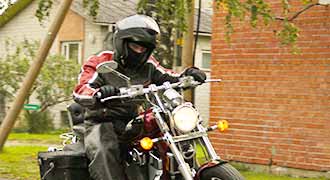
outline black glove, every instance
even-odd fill
[[[100,98],[103,98],[116,95],[119,93],[119,89],[113,86],[109,85],[105,85],[101,87],[99,91],[102,94],[98,97]]]
[[[194,79],[195,80],[199,82],[204,83],[206,79],[206,75],[205,72],[195,67],[189,67],[191,68],[187,68],[184,72],[183,75],[188,76],[192,76]]]

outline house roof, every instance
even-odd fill
[[[85,18],[90,20],[96,23],[107,24],[114,24],[119,20],[130,15],[136,14],[136,11],[138,0],[99,0],[99,9],[97,17],[93,19],[89,16],[88,15],[88,11],[84,8],[81,0],[75,0],[71,6],[71,7],[75,12],[79,14]],[[211,28],[212,12],[211,10],[203,9],[201,9],[201,14],[200,27],[199,32],[205,33],[209,33],[209,35],[212,31]],[[197,23],[198,9],[196,9],[195,12],[195,19],[194,28],[196,31]]]
[[[139,0],[99,0],[99,7],[98,14],[95,19],[94,19],[88,15],[88,11],[87,9],[83,7],[83,3],[82,0],[74,0],[71,6],[71,7],[74,11],[82,16],[87,19],[89,19],[96,23],[113,24],[119,20],[130,15],[136,14],[136,8],[138,1]]]
[[[98,14],[96,18],[92,18],[92,17],[88,15],[88,10],[85,8],[83,6],[82,0],[74,0],[71,6],[71,9],[83,17],[92,21],[95,23],[108,24],[116,24],[114,23],[123,18],[136,13],[136,9],[138,0],[99,0],[99,9]],[[211,27],[212,11],[205,9],[201,9],[201,14],[200,27],[199,32],[210,34],[212,33]],[[20,0],[12,6],[15,7],[21,3],[19,2],[24,2],[24,6],[19,6],[18,11],[13,11],[15,12],[10,15],[11,16],[2,21],[5,23],[0,24],[0,27],[9,21],[20,11],[34,0]],[[197,22],[198,8],[195,11],[195,20],[194,27],[195,31],[197,26]]]

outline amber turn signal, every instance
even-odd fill
[[[149,150],[153,147],[153,143],[152,139],[151,139],[148,137],[144,137],[144,138],[140,140],[140,146],[145,150]]]
[[[222,132],[226,131],[229,127],[228,121],[226,120],[220,120],[219,122],[218,120],[217,126],[220,132]]]

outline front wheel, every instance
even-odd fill
[[[244,177],[233,167],[229,164],[227,163],[225,163],[220,165],[206,169],[205,170],[201,172],[200,180],[244,180]]]

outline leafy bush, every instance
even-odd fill
[[[45,132],[53,128],[51,121],[51,117],[47,111],[48,108],[66,101],[72,100],[72,90],[77,80],[77,76],[79,72],[80,66],[75,60],[67,59],[65,57],[58,55],[49,55],[43,66],[39,75],[25,100],[25,104],[28,104],[32,102],[40,106],[40,110],[37,112],[26,112],[20,126],[15,128],[16,132]],[[26,75],[31,63],[35,56],[37,48],[39,47],[39,43],[36,41],[31,42],[27,40],[15,43],[14,41],[8,40],[6,42],[6,48],[7,54],[0,58],[0,75],[1,79],[0,84],[0,96],[3,100],[0,112],[5,110],[5,104],[14,98],[18,89]],[[42,128],[39,130],[36,128]]]
[[[24,118],[27,123],[27,132],[32,133],[45,133],[50,131],[54,129],[53,120],[53,119],[49,112],[47,111],[36,111],[30,112],[26,111],[24,114]]]

